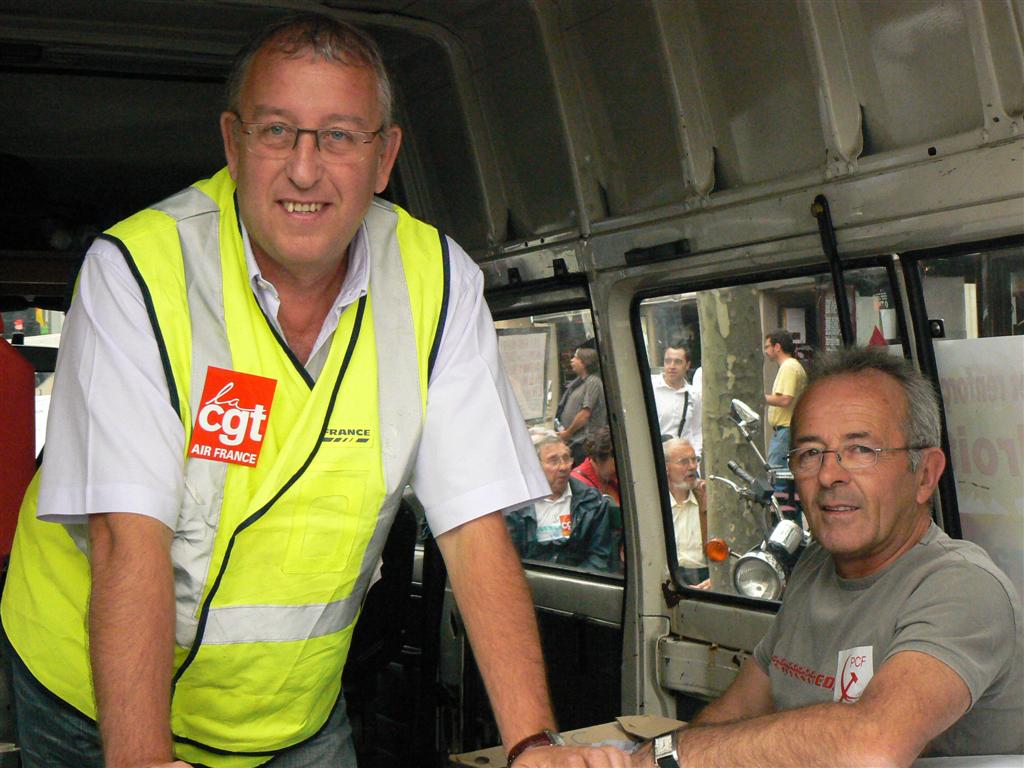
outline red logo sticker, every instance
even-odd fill
[[[276,380],[245,373],[209,366],[188,452],[191,457],[255,467],[261,450],[276,386]]]

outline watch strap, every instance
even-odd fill
[[[678,760],[678,752],[675,745],[675,737],[674,732],[672,732],[656,737],[653,741],[653,752],[656,765],[660,768],[680,768],[680,764]]]
[[[526,737],[514,745],[508,753],[507,764],[510,768],[515,760],[524,752],[531,748],[543,746],[564,746],[565,743],[561,735],[556,732],[549,729],[544,730]]]

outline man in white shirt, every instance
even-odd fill
[[[688,383],[686,377],[691,365],[690,352],[682,340],[673,343],[665,350],[662,373],[652,376],[652,382],[662,441],[672,438],[683,438],[690,442],[699,457],[702,451],[701,412],[701,393],[699,389]]]
[[[25,503],[4,596],[4,625],[16,653],[15,684],[23,765],[170,766],[176,754],[203,754],[203,764],[254,765],[277,753],[289,766],[355,765],[342,696],[292,698],[275,689],[269,707],[311,707],[309,717],[266,717],[261,730],[240,709],[270,701],[272,692],[224,670],[200,679],[195,662],[230,649],[232,664],[252,645],[252,664],[268,676],[345,653],[329,643],[345,634],[299,623],[317,611],[349,632],[348,608],[360,597],[338,599],[338,614],[276,593],[243,607],[248,615],[286,615],[304,634],[284,636],[275,622],[234,622],[213,603],[222,584],[258,592],[263,573],[318,567],[330,557],[289,559],[289,550],[317,552],[326,539],[300,527],[322,508],[345,509],[346,496],[324,494],[329,474],[274,482],[281,490],[239,527],[217,522],[242,517],[250,502],[244,472],[270,467],[253,451],[223,470],[238,480],[221,495],[196,492],[189,469],[217,468],[207,452],[187,450],[188,408],[178,408],[178,374],[209,345],[228,343],[227,353],[266,361],[249,371],[195,365],[194,392],[217,371],[233,380],[204,402],[215,411],[239,419],[268,412],[274,384],[303,396],[278,402],[268,419],[254,421],[251,437],[272,458],[299,463],[310,452],[299,474],[333,450],[381,450],[400,442],[380,427],[372,382],[394,373],[395,359],[376,356],[360,323],[384,328],[389,315],[365,307],[399,283],[387,259],[414,252],[442,278],[404,275],[426,300],[445,294],[424,379],[430,379],[414,453],[389,477],[370,459],[375,501],[385,482],[408,476],[437,536],[506,747],[529,752],[530,765],[553,766],[572,759],[573,748],[541,746],[537,738],[554,728],[532,602],[499,510],[548,493],[500,362],[479,269],[455,243],[373,196],[386,188],[402,135],[392,121],[390,87],[376,47],[358,31],[324,16],[307,15],[279,20],[253,40],[229,81],[229,104],[220,121],[229,168],[117,227],[94,244],[86,258],[63,338],[36,511],[34,489]],[[189,561],[179,553],[195,540],[221,564],[195,627],[180,603]],[[279,520],[278,499],[298,498],[307,487],[321,498],[287,508],[297,534],[269,549],[268,562],[235,578],[230,567],[260,546],[262,528]],[[299,431],[282,415],[307,404],[372,422],[365,430]],[[186,512],[224,500],[209,524],[227,550],[180,528]],[[196,690],[220,689],[217,700],[240,724],[181,703],[183,689]],[[262,662],[271,652],[284,656],[296,641],[327,649],[292,666]],[[160,277],[162,263],[204,270],[189,283]],[[205,742],[181,733],[182,717],[204,718]],[[294,730],[257,752],[244,739],[257,740],[270,728]],[[343,372],[360,387],[358,401],[326,396],[342,387]],[[335,558],[314,574],[325,583],[338,568]],[[40,626],[65,626],[58,647]],[[217,215],[222,223],[199,231],[187,225]],[[31,544],[64,566],[45,569]],[[284,436],[268,450],[258,427]],[[61,594],[61,601],[33,599],[39,588]],[[320,514],[317,524],[356,517]],[[404,224],[373,229],[370,218]],[[336,675],[306,675],[311,686]],[[362,476],[341,479],[358,491]],[[368,569],[349,557],[361,580]],[[427,233],[414,243],[406,232]]]
[[[570,449],[556,433],[543,431],[534,434],[532,439],[551,491],[549,495],[523,507],[505,512],[505,521],[514,544],[524,559],[586,568],[603,572],[614,570],[618,563],[618,552],[616,547],[613,561],[612,528],[607,499],[595,488],[571,476],[572,458]]]
[[[694,448],[688,440],[680,438],[671,438],[663,444],[669,486],[680,582],[706,589],[709,573],[704,547],[707,539],[707,522],[705,482],[698,476],[698,459]]]

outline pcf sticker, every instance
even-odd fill
[[[873,676],[873,646],[862,646],[839,651],[833,696],[834,701],[842,703],[853,703],[858,700]]]

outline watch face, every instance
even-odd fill
[[[560,733],[551,730],[545,729],[544,733],[547,735],[550,742],[550,744],[558,746],[565,746],[565,742],[563,738]]]
[[[656,738],[653,743],[653,748],[655,760],[659,768],[679,768],[679,764],[677,758],[674,735],[670,733]]]

